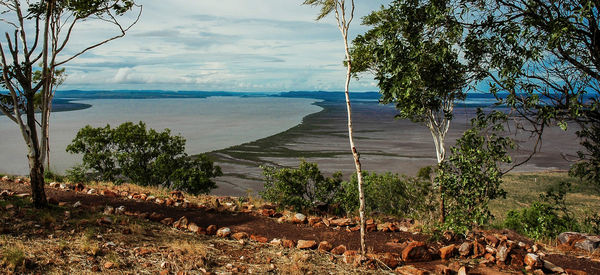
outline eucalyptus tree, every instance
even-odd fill
[[[37,1],[1,0],[0,4],[1,20],[9,30],[5,34],[5,39],[0,41],[1,83],[6,92],[0,92],[0,111],[18,126],[28,149],[27,155],[29,167],[33,202],[35,207],[44,207],[47,203],[44,188],[44,161],[47,156],[50,110],[56,86],[61,80],[61,66],[86,52],[123,36],[138,20],[141,14],[141,6],[136,5],[133,0],[45,0]],[[93,43],[82,49],[73,49],[68,46],[77,26],[83,22],[93,20],[116,27],[115,35]],[[124,26],[120,17],[133,10],[137,6],[140,12]],[[36,106],[36,96],[41,104]],[[41,114],[36,116],[36,109],[40,110]]]
[[[352,55],[354,62],[353,73],[369,71],[373,74],[380,90],[382,104],[394,103],[398,112],[397,117],[409,119],[414,122],[426,124],[430,131],[434,142],[438,165],[446,159],[445,140],[453,115],[455,100],[464,100],[467,81],[467,67],[459,61],[459,51],[462,40],[462,26],[451,16],[453,11],[448,1],[395,0],[388,7],[374,12],[363,18],[363,24],[372,27],[366,33],[355,38],[353,42]],[[441,203],[441,220],[444,220],[444,201],[442,196]],[[443,194],[443,186],[439,186]]]
[[[461,0],[457,1],[463,16],[463,25],[469,28],[465,45],[468,51],[464,57],[470,61],[469,66],[478,70],[481,78],[489,82],[490,91],[496,95],[500,102],[509,106],[520,118],[520,127],[538,137],[534,152],[539,149],[542,134],[547,126],[558,125],[565,129],[568,122],[576,121],[582,129],[579,133],[585,151],[580,153],[581,162],[573,169],[578,174],[591,177],[596,183],[600,183],[599,171],[600,155],[596,151],[600,126],[600,111],[598,103],[600,88],[600,5],[598,1],[584,0],[580,1],[568,0]]]
[[[358,181],[359,201],[360,230],[361,254],[365,256],[365,203],[363,185],[363,180],[360,156],[355,144],[354,140],[352,118],[352,111],[349,93],[349,87],[352,69],[352,58],[350,52],[348,39],[349,35],[349,27],[354,18],[355,5],[354,0],[347,1],[343,0],[305,0],[303,4],[308,5],[316,6],[321,8],[319,15],[317,16],[317,20],[321,20],[331,13],[335,14],[337,25],[341,33],[343,39],[345,51],[346,78],[345,83],[345,95],[347,111],[349,141],[354,160],[355,168]]]

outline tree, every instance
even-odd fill
[[[499,164],[512,162],[507,150],[514,148],[514,144],[512,140],[500,134],[505,130],[504,125],[508,118],[506,114],[496,111],[486,114],[478,108],[476,117],[471,120],[472,127],[464,133],[462,137],[457,140],[456,144],[452,149],[452,154],[449,159],[441,164],[435,181],[444,186],[442,196],[446,197],[445,203],[448,210],[448,216],[444,224],[452,229],[463,232],[471,228],[472,224],[479,225],[487,223],[492,217],[488,207],[489,201],[507,194],[499,187],[502,182],[501,176],[506,172],[500,170]]]
[[[141,14],[141,9],[136,19],[128,26],[122,26],[117,18],[134,8],[135,4],[133,0],[105,0],[83,1],[43,0],[34,3],[16,0],[2,0],[0,4],[3,17],[1,21],[14,30],[12,34],[5,32],[5,40],[0,42],[1,72],[1,84],[8,92],[0,94],[0,111],[17,124],[28,148],[27,156],[29,165],[33,202],[35,207],[40,208],[47,204],[44,188],[44,161],[47,156],[50,112],[53,96],[61,74],[59,67],[90,50],[122,36],[134,25]],[[64,53],[75,27],[81,21],[93,19],[114,25],[120,33],[72,54]],[[38,93],[42,103],[38,107],[41,111],[41,115],[36,117],[35,97]]]
[[[462,22],[469,30],[465,45],[466,50],[465,58],[469,60],[469,66],[478,69],[480,79],[485,79],[490,85],[490,91],[496,95],[500,103],[509,106],[520,118],[518,127],[537,136],[537,141],[533,154],[541,147],[541,135],[546,127],[556,125],[566,129],[567,122],[574,121],[583,129],[579,136],[583,142],[589,141],[589,135],[599,123],[600,111],[597,104],[600,90],[600,9],[600,3],[596,1],[548,0],[460,0],[461,10],[464,16]],[[599,163],[593,151],[581,153],[597,160],[587,163],[595,167]]]
[[[159,186],[183,191],[193,194],[207,193],[217,185],[212,179],[222,175],[221,169],[205,156],[191,157],[185,153],[185,139],[180,135],[172,136],[169,128],[159,133],[153,129],[147,129],[143,122],[136,124],[126,122],[113,129],[108,124],[106,127],[94,128],[88,125],[79,131],[73,141],[66,149],[70,153],[83,154],[83,166],[84,172],[91,171],[95,180],[112,181],[129,181],[140,186]]]
[[[359,211],[360,221],[361,255],[365,256],[365,217],[364,213],[365,207],[362,170],[359,153],[354,143],[351,104],[349,94],[349,87],[352,69],[352,58],[350,54],[348,39],[349,29],[350,25],[353,20],[355,7],[354,0],[349,0],[350,4],[348,7],[345,0],[305,0],[303,4],[308,5],[317,6],[322,9],[316,19],[319,20],[334,12],[337,24],[343,39],[345,50],[345,64],[347,69],[345,85],[345,95],[347,111],[349,140],[351,149],[353,156],[358,182],[359,198],[360,204]]]
[[[451,17],[453,10],[446,1],[395,0],[389,7],[373,12],[363,19],[363,24],[372,28],[363,35],[359,35],[353,42],[352,55],[354,62],[354,73],[369,71],[373,73],[380,89],[382,104],[394,103],[399,113],[396,117],[409,119],[414,122],[423,123],[429,128],[434,142],[438,165],[446,159],[445,138],[453,117],[454,101],[465,99],[464,89],[467,83],[467,67],[459,61],[459,46],[462,41],[462,26]],[[444,208],[441,207],[441,221],[444,221]]]

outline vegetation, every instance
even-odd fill
[[[147,130],[146,125],[142,122],[135,124],[127,122],[113,129],[108,125],[102,128],[93,128],[89,125],[81,129],[77,134],[72,143],[67,146],[67,151],[74,154],[83,154],[83,163],[69,171],[69,177],[74,180],[80,180],[88,178],[89,173],[94,180],[111,181],[127,181],[144,186],[158,186],[185,191],[192,194],[207,193],[217,185],[211,179],[222,175],[221,169],[204,155],[192,158],[185,153],[185,139],[180,136],[172,136],[169,129],[159,132],[152,129]]]
[[[470,229],[474,225],[483,225],[488,223],[493,217],[488,207],[490,200],[503,197],[507,194],[500,187],[503,173],[499,169],[499,163],[508,163],[512,160],[506,151],[514,146],[512,140],[499,134],[504,130],[503,124],[507,117],[502,112],[493,112],[486,115],[479,109],[476,118],[472,119],[472,128],[467,130],[452,149],[452,154],[449,159],[441,164],[435,182],[442,186],[442,201],[443,207],[441,211],[447,211],[447,218],[444,226],[459,232],[464,232]]]
[[[48,152],[50,112],[55,91],[62,80],[63,70],[59,68],[83,53],[124,35],[137,20],[129,26],[120,25],[118,18],[134,8],[135,4],[132,0],[65,1],[34,1],[2,0],[0,4],[0,12],[3,16],[2,21],[7,29],[4,40],[0,42],[0,55],[1,69],[0,85],[6,92],[0,93],[0,111],[18,126],[28,150],[27,156],[30,172],[32,195],[35,206],[39,208],[47,206],[47,202],[44,190],[44,162]],[[117,35],[79,50],[66,47],[78,22],[94,20],[116,26],[119,31]],[[41,110],[41,115],[36,118],[35,111]]]
[[[340,172],[336,173],[331,177],[324,177],[321,173],[316,163],[309,163],[303,160],[297,169],[291,168],[287,168],[277,169],[273,167],[262,167],[265,180],[264,191],[260,194],[266,200],[277,203],[282,207],[290,207],[297,211],[310,211],[317,208],[317,206],[329,206],[333,203],[342,182],[342,176]]]

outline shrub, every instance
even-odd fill
[[[506,196],[505,191],[500,188],[502,174],[497,163],[510,163],[512,158],[506,153],[508,149],[514,147],[511,139],[499,135],[504,129],[503,124],[508,116],[500,112],[493,112],[485,115],[479,108],[476,117],[471,121],[472,127],[465,132],[462,137],[458,139],[455,146],[451,148],[452,155],[448,159],[440,164],[435,182],[441,186],[442,198],[446,212],[444,226],[457,232],[464,232],[468,230],[474,225],[484,225],[493,217],[488,207],[490,200]]]
[[[401,177],[397,174],[388,173],[382,174],[370,173],[365,171],[363,174],[363,185],[365,193],[366,214],[378,213],[400,217],[416,214],[430,209],[432,204],[431,199],[432,190],[429,182],[413,178],[405,177]],[[343,182],[342,187],[336,199],[336,201],[343,211],[349,214],[354,214],[358,212],[359,205],[357,176],[354,174],[349,182]]]
[[[569,231],[577,231],[579,226],[566,207],[565,196],[570,186],[568,183],[561,183],[557,189],[552,188],[544,194],[540,195],[540,200],[533,202],[532,205],[519,211],[515,210],[511,210],[507,215],[504,225],[508,228],[515,230],[519,233],[534,239],[539,239],[545,237],[554,237],[562,232]]]
[[[83,154],[83,165],[74,167],[68,174],[72,179],[78,181],[88,180],[89,175],[92,179],[107,181],[121,181],[126,180],[141,186],[161,186],[184,191],[194,194],[207,193],[217,185],[211,179],[222,175],[221,169],[204,155],[194,158],[189,157],[185,152],[185,139],[180,136],[172,136],[169,129],[159,132],[152,129],[147,130],[143,121],[136,124],[127,121],[113,130],[109,125],[102,128],[93,128],[88,125],[79,131],[73,141],[67,148],[67,152]]]
[[[87,169],[85,165],[84,164],[74,165],[71,169],[66,169],[66,177],[70,182],[75,183],[86,183],[90,181],[90,178],[87,173]]]
[[[44,171],[44,178],[46,182],[62,182],[64,181],[66,177],[53,172],[49,169]]]
[[[264,191],[260,193],[265,200],[277,203],[283,207],[290,207],[297,211],[311,210],[316,206],[320,204],[325,205],[329,205],[333,202],[342,181],[340,172],[335,173],[332,177],[324,177],[321,173],[316,163],[310,163],[303,160],[298,169],[288,168],[277,169],[273,167],[262,167],[265,180]]]

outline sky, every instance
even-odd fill
[[[345,78],[343,41],[333,15],[319,22],[315,21],[319,8],[301,5],[302,0],[221,0],[217,1],[197,0],[143,0],[143,9],[140,20],[124,37],[86,53],[66,65],[67,79],[60,89],[101,90],[189,90],[212,91],[273,92],[305,90],[343,91]],[[114,33],[114,28],[107,24],[91,20],[78,25],[66,54],[75,52]],[[392,0],[356,0],[356,18],[349,29],[352,38],[368,29],[360,24],[363,16],[388,4]],[[350,91],[377,91],[372,75],[364,75],[359,82],[353,79]],[[137,10],[122,18],[123,23],[131,22]]]

